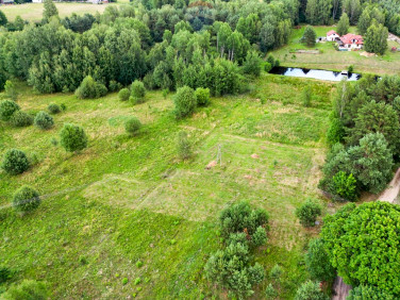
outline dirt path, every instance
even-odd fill
[[[340,276],[336,277],[334,284],[334,291],[335,293],[333,297],[332,296],[332,300],[345,300],[349,293],[352,287],[351,286],[346,284]]]
[[[400,44],[400,38],[395,35],[391,33],[389,33],[388,40],[391,40],[396,42]]]
[[[395,201],[399,193],[400,189],[400,168],[399,168],[396,173],[394,177],[387,188],[381,193],[378,199],[381,201],[392,203]]]

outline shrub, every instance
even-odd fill
[[[339,171],[336,175],[333,176],[330,191],[334,195],[336,195],[346,200],[350,201],[354,201],[356,200],[358,195],[357,190],[357,182],[353,175],[353,174],[348,175],[344,172],[343,171]]]
[[[328,254],[324,248],[323,240],[319,239],[311,239],[308,245],[308,251],[305,256],[305,260],[306,266],[310,274],[312,279],[323,281],[328,281],[333,280],[336,276],[336,272],[329,260]]]
[[[394,296],[389,293],[374,286],[365,286],[361,285],[359,286],[354,288],[350,290],[349,294],[346,299],[347,300],[364,300],[362,299],[369,300],[378,300],[382,299],[387,300],[395,300]]]
[[[63,102],[60,106],[60,107],[62,111],[66,111],[67,108],[65,104]]]
[[[13,126],[18,127],[25,127],[29,126],[33,124],[33,117],[29,114],[25,112],[21,111],[17,111],[12,115],[11,120],[10,120]]]
[[[134,101],[134,103],[143,103],[144,101],[146,90],[144,86],[143,82],[136,80],[132,83],[131,88],[131,95]]]
[[[252,209],[247,202],[239,202],[241,203],[234,204],[227,208],[222,211],[220,217],[220,226],[222,235],[226,240],[230,235],[232,233],[245,232],[250,239],[259,227],[267,228],[268,222],[269,217],[266,211],[262,209]]]
[[[10,278],[11,280],[12,275],[11,271],[6,267],[2,266],[0,266],[0,284],[1,284],[9,280]]]
[[[246,59],[243,65],[243,70],[245,74],[253,75],[257,77],[260,76],[261,70],[261,63],[262,61],[257,52],[253,51],[249,52],[248,52],[246,56]]]
[[[124,88],[120,90],[118,94],[118,97],[120,101],[125,101],[129,100],[130,94],[130,92],[128,88]]]
[[[52,103],[48,105],[48,110],[50,114],[57,114],[61,112],[61,110],[60,106],[54,103]]]
[[[259,226],[254,233],[251,240],[252,245],[256,247],[263,245],[267,242],[268,238],[267,237],[267,233],[265,229],[261,226]]]
[[[318,216],[322,215],[321,214],[322,209],[320,204],[310,199],[307,199],[302,206],[296,209],[295,213],[297,218],[299,218],[301,224],[305,227],[311,227],[315,226],[315,222]]]
[[[60,143],[61,145],[66,151],[71,152],[78,151],[82,150],[87,147],[88,139],[82,127],[77,125],[66,123],[63,127],[60,132]]]
[[[271,70],[274,66],[275,67],[279,66],[279,64],[277,64],[277,61],[272,54],[269,54],[267,58],[267,62],[271,65]]]
[[[19,110],[20,110],[20,107],[13,101],[9,100],[5,100],[1,102],[0,103],[0,120],[5,121],[9,121],[14,113]]]
[[[178,135],[178,153],[181,159],[184,160],[189,159],[192,154],[190,142],[189,142],[187,133],[184,131],[180,131]]]
[[[178,89],[176,94],[174,97],[175,110],[175,114],[177,118],[182,118],[191,115],[194,111],[195,108],[197,104],[195,93],[192,88],[188,87],[189,86],[185,86]]]
[[[165,100],[170,92],[168,88],[164,89],[163,88],[162,93],[163,97]],[[400,97],[399,98],[400,100]]]
[[[17,100],[19,93],[17,91],[13,82],[9,80],[8,79],[5,83],[4,88],[6,96],[12,100],[15,101]]]
[[[13,196],[13,206],[15,210],[23,212],[29,212],[35,209],[39,206],[41,201],[40,198],[39,194],[36,190],[31,188],[27,186],[24,186],[17,190]]]
[[[130,118],[126,120],[124,124],[125,130],[128,134],[132,135],[136,135],[139,131],[142,126],[142,125],[139,119],[135,117],[130,117]]]
[[[107,91],[107,88],[102,84],[95,81],[91,76],[86,76],[83,80],[81,84],[75,92],[75,95],[80,99],[96,99],[106,95]]]
[[[30,165],[27,157],[23,151],[15,149],[10,149],[5,153],[3,161],[1,166],[3,170],[12,175],[17,175],[22,173],[29,169]]]
[[[375,202],[367,202],[357,206],[353,203],[349,203],[344,206],[333,215],[329,215],[325,218],[321,233],[321,237],[324,241],[324,245],[332,265],[343,278],[344,282],[354,286],[363,285],[367,286],[372,285],[393,295],[398,299],[400,295],[400,264],[399,259],[400,245],[398,241],[399,231],[398,223],[400,219],[400,206],[389,203],[379,201]]]
[[[283,269],[277,264],[271,269],[270,274],[270,278],[275,282],[280,282],[281,277],[283,273]]]
[[[198,88],[195,90],[195,94],[198,106],[206,106],[209,104],[210,100],[210,90],[207,88]]]
[[[331,121],[330,126],[327,132],[327,140],[330,145],[333,145],[337,143],[341,143],[343,141],[345,134],[344,126],[339,118],[333,118]]]
[[[263,67],[265,72],[267,72],[267,73],[271,71],[272,67],[271,63],[267,62],[264,62],[264,66]]]
[[[308,86],[304,88],[301,95],[302,99],[303,106],[305,107],[309,107],[311,104],[312,96],[312,92],[310,87]]]
[[[44,300],[48,299],[49,294],[46,285],[42,282],[38,282],[34,280],[24,280],[18,285],[12,285],[7,291],[7,292],[1,295],[3,300]]]
[[[114,80],[111,80],[109,83],[109,89],[111,92],[115,92],[121,89],[122,87],[122,85],[118,82]]]
[[[266,299],[274,299],[278,296],[278,292],[275,289],[271,283],[267,286],[267,287],[265,291],[265,295]]]
[[[306,281],[308,282],[303,283],[297,291],[296,293],[295,300],[306,300],[304,299],[311,300],[329,300],[329,297],[322,292],[320,286],[318,282]]]
[[[43,130],[46,130],[51,128],[54,124],[54,122],[53,117],[49,115],[45,112],[43,111],[41,111],[35,116],[34,121],[35,126]]]

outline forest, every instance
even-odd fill
[[[268,72],[282,63],[276,56],[293,38],[293,30],[306,27],[301,41],[308,49],[316,45],[316,26],[335,26],[339,32],[347,33],[351,26],[367,39],[365,49],[380,58],[388,51],[387,32],[400,35],[400,1],[320,0],[224,1],[142,0],[126,4],[110,3],[101,14],[75,14],[62,18],[52,0],[45,0],[42,21],[34,22],[17,17],[10,21],[0,7],[0,230],[4,239],[0,251],[0,299],[65,299],[132,298],[273,299],[320,300],[334,296],[333,283],[339,277],[352,288],[346,299],[397,299],[400,295],[400,265],[397,254],[400,249],[400,207],[396,204],[379,201],[400,163],[400,75],[363,74],[356,83],[345,80],[337,83],[272,75]]]

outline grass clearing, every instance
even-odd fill
[[[388,49],[383,56],[366,57],[359,54],[364,51],[336,51],[333,46],[333,42],[317,43],[315,47],[309,48],[299,42],[305,30],[305,25],[301,28],[292,30],[288,45],[287,45],[271,53],[280,60],[282,66],[337,70],[337,71],[346,70],[350,65],[354,65],[354,72],[378,74],[397,74],[400,67],[400,52],[390,52],[392,46],[400,47],[396,42],[388,41]],[[331,30],[335,30],[337,27],[321,26],[314,27],[318,37],[326,37],[326,33]],[[301,49],[319,49],[321,54],[294,53],[294,51]],[[350,33],[357,33],[356,27],[350,27]]]
[[[280,299],[292,298],[299,284],[308,276],[302,264],[303,247],[316,231],[302,229],[294,215],[294,210],[308,197],[320,197],[316,187],[325,151],[325,137],[330,109],[330,95],[334,87],[332,83],[313,81],[264,74],[254,82],[251,92],[245,95],[213,98],[210,107],[198,109],[193,117],[177,122],[172,115],[173,104],[170,97],[164,99],[159,91],[146,94],[147,102],[134,106],[127,102],[120,102],[115,92],[97,100],[79,100],[70,94],[34,95],[29,87],[20,85],[22,96],[18,101],[23,110],[30,112],[44,111],[49,103],[66,104],[67,110],[55,116],[55,127],[48,131],[42,131],[32,126],[24,129],[4,126],[4,134],[0,140],[0,155],[13,146],[19,148],[38,161],[28,172],[13,178],[0,171],[0,206],[7,206],[15,189],[24,184],[34,186],[45,198],[38,210],[22,218],[8,208],[0,209],[0,230],[3,240],[0,244],[0,254],[4,264],[17,272],[12,282],[18,282],[24,278],[42,280],[48,283],[55,299],[76,298],[126,298],[134,295],[141,299],[201,298],[221,293],[207,282],[203,274],[203,267],[210,254],[220,247],[216,224],[220,210],[232,202],[248,200],[255,206],[264,208],[270,213],[271,227],[268,244],[259,250],[255,259],[265,267],[267,272],[277,263],[284,267],[285,273],[281,288]],[[68,154],[61,147],[51,145],[51,138],[57,138],[64,121],[82,125],[89,136],[89,147],[78,154]],[[182,163],[176,153],[176,140],[178,131],[186,130],[193,145],[194,157]],[[139,135],[131,137],[124,132],[123,121],[134,114],[145,124]],[[299,94],[304,85],[309,85],[315,92],[311,107],[303,108]],[[255,297],[261,297],[270,280],[265,279]],[[207,165],[217,158],[219,150],[221,159],[214,168],[206,169]],[[143,263],[142,267],[135,266],[138,261]]]

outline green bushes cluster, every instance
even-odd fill
[[[22,187],[16,191],[13,197],[13,206],[15,210],[22,212],[28,212],[32,211],[37,208],[40,204],[40,202],[41,202],[39,193],[34,189],[28,186],[24,186]]]
[[[314,200],[310,199],[307,199],[300,207],[296,209],[295,213],[301,224],[305,227],[312,227],[314,226],[318,216],[320,216],[322,212],[322,208],[321,205]]]
[[[242,202],[231,206],[222,211],[220,218],[220,228],[223,239],[224,237],[225,248],[214,253],[207,262],[205,268],[206,277],[212,282],[219,284],[229,290],[230,294],[239,298],[251,296],[254,293],[253,286],[263,281],[265,274],[263,267],[257,263],[251,266],[251,254],[253,247],[262,245],[267,241],[266,232],[268,225],[268,214],[264,211],[260,209],[253,210],[248,203]]]
[[[15,112],[19,111],[20,110],[20,106],[19,108],[18,104],[11,100],[5,100],[1,102],[0,103],[0,120],[5,121],[9,121]]]
[[[329,258],[324,246],[322,239],[311,239],[308,245],[308,250],[305,256],[305,263],[308,270],[313,280],[324,281],[332,281],[336,276],[336,272],[329,260]]]
[[[53,117],[43,111],[41,111],[35,116],[34,121],[34,125],[40,129],[45,130],[47,130],[53,127],[54,123]]]
[[[209,105],[210,101],[210,90],[207,88],[197,88],[195,91],[195,96],[197,101],[197,105],[200,106],[205,106]]]
[[[60,143],[61,145],[66,151],[71,152],[79,151],[84,149],[87,147],[88,139],[83,128],[80,126],[68,123],[66,123],[63,127],[60,132]]]
[[[16,149],[9,149],[5,154],[2,162],[1,167],[4,171],[11,175],[17,175],[22,173],[29,169],[30,165],[29,161],[26,155],[23,151]]]
[[[91,76],[86,76],[83,80],[81,84],[77,89],[74,94],[80,99],[96,99],[106,95],[107,91],[107,90],[106,86],[101,83],[95,81]]]
[[[297,300],[303,300],[307,299],[318,300],[329,300],[330,298],[326,295],[325,295],[321,289],[320,285],[318,282],[308,281],[304,283],[303,283],[297,291],[294,299]]]

